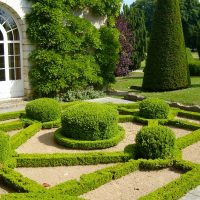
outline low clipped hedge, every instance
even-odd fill
[[[54,137],[57,143],[61,145],[69,148],[78,149],[92,150],[93,149],[103,149],[111,147],[117,145],[120,141],[124,139],[125,135],[125,130],[124,132],[123,128],[119,127],[119,128],[113,137],[108,139],[91,141],[81,140],[77,140],[69,138],[68,138],[62,134],[61,129],[59,129],[55,132]]]
[[[38,99],[34,100],[27,104],[25,109],[26,111],[26,116],[31,119],[40,121],[41,122],[45,122],[54,121],[61,117],[61,105],[56,100],[47,98],[40,98],[42,99]]]
[[[63,114],[61,119],[62,127],[62,134],[68,138],[70,138],[78,140],[85,140],[89,141],[102,140],[108,139],[114,137],[117,132],[118,128],[118,111],[114,108],[111,106],[102,104],[94,103],[82,103],[75,105],[68,108]]]
[[[148,127],[146,126],[141,129],[136,136],[136,157],[138,158],[153,159],[160,158],[164,159],[167,158],[172,157],[175,151],[175,147],[176,147],[175,143],[176,139],[175,135],[171,129],[167,127],[161,126],[152,126]]]
[[[139,115],[142,117],[149,119],[167,119],[170,111],[170,108],[168,104],[163,100],[156,98],[148,98],[144,100],[139,104]]]
[[[10,158],[11,154],[10,143],[10,138],[6,133],[2,132],[0,132],[0,164],[3,164]]]

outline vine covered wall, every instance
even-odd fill
[[[32,64],[32,68],[30,74],[31,84],[35,95],[40,96],[47,96],[54,97],[64,93],[68,90],[79,89],[84,89],[89,86],[93,86],[96,88],[101,88],[115,81],[114,73],[118,60],[118,56],[120,48],[119,39],[119,34],[116,28],[114,28],[114,19],[119,13],[121,5],[121,0],[47,0],[31,0],[33,3],[31,13],[27,15],[27,20],[28,26],[27,33],[31,41],[36,45],[36,49],[31,53],[30,58]],[[107,24],[98,29],[87,20],[76,15],[77,12],[88,9],[90,13],[95,16],[103,16],[107,17]]]

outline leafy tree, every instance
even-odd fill
[[[192,49],[196,49],[197,45],[196,43],[197,39],[198,25],[199,20],[200,22],[200,4],[198,0],[180,0],[180,4],[182,17],[182,22],[186,46]]]
[[[152,24],[153,20],[153,16],[155,9],[156,0],[137,0],[130,6],[133,7],[137,8],[142,11],[143,11],[145,18],[145,22],[146,28],[148,33],[151,33]]]
[[[141,64],[141,62],[145,59],[146,45],[146,30],[145,26],[144,13],[140,10],[136,8],[127,6],[128,5],[124,5],[123,10],[123,14],[127,21],[134,36],[134,40],[132,45],[134,50],[131,57],[132,63],[132,65],[128,68],[132,70],[140,68]]]
[[[197,41],[197,51],[198,49],[199,58],[200,60],[200,27],[199,27]]]
[[[149,47],[146,67],[144,73],[143,85],[143,89],[151,91],[163,91],[174,90],[188,87],[190,84],[190,79],[185,46],[180,13],[179,0],[158,0],[157,2],[152,31]]]
[[[131,66],[133,66],[133,61],[132,63],[131,57],[133,54],[133,45],[135,40],[134,39],[133,33],[130,28],[127,21],[123,15],[121,15],[117,18],[116,22],[116,26],[120,33],[120,35],[119,39],[121,46],[120,57],[118,65],[116,71],[116,76],[124,76],[128,74],[130,65]]]
[[[200,4],[198,0],[179,0],[180,2],[180,6],[182,18],[183,29],[186,45],[187,46],[194,49],[195,47],[196,49],[196,40],[197,30],[198,26],[197,25],[200,20]],[[130,6],[135,7],[136,7],[143,11],[145,16],[145,20],[146,28],[149,34],[151,33],[152,22],[153,20],[153,16],[155,9],[155,5],[157,0],[137,0]]]

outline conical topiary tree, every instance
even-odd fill
[[[157,3],[154,19],[151,37],[148,51],[147,62],[146,67],[144,71],[143,89],[150,91],[166,91],[179,89],[183,88],[187,88],[190,84],[190,79],[185,46],[180,13],[179,0],[158,0]]]

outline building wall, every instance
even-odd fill
[[[28,59],[29,57],[30,52],[34,49],[34,45],[28,40],[26,32],[27,26],[25,22],[25,18],[26,14],[30,12],[31,6],[31,2],[27,0],[0,0],[0,7],[8,12],[13,18],[16,22],[18,26],[21,37],[22,51],[22,62],[23,70],[24,88],[25,96],[27,97],[31,95],[31,89],[29,81],[28,74],[30,70],[30,63]],[[86,18],[88,20],[97,28],[99,28],[106,23],[106,17],[95,17],[90,14],[87,8],[83,11],[75,14],[78,16],[82,18]]]

